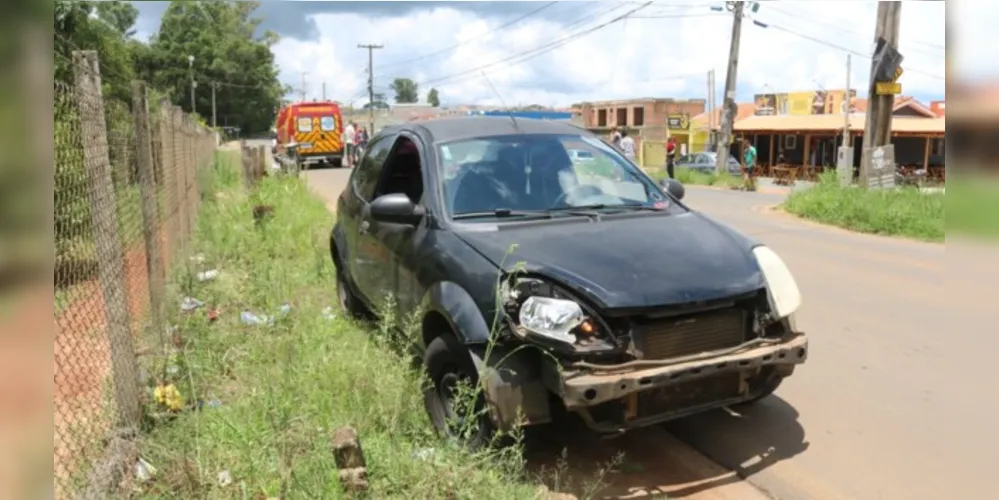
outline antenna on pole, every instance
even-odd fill
[[[514,129],[518,132],[523,133],[523,131],[521,130],[517,121],[507,106],[504,100],[484,71],[481,72],[483,77],[489,85],[491,89],[500,101],[502,105],[507,112],[508,116],[512,122]]]

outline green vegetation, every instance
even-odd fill
[[[946,208],[947,219],[946,224],[948,233],[955,234],[993,238],[999,236],[999,180],[992,178],[969,178],[962,175],[951,176],[947,183]]]
[[[418,95],[419,91],[418,84],[410,78],[395,78],[389,87],[392,89],[395,94],[395,101],[400,104],[407,103],[417,103],[419,99]]]
[[[427,103],[431,106],[436,107],[440,107],[439,91],[435,88],[431,88],[428,92],[427,97]]]
[[[245,194],[237,170],[238,156],[222,153],[224,161],[211,171],[194,241],[194,251],[204,256],[204,264],[176,270],[168,304],[174,309],[184,295],[204,300],[206,306],[189,314],[172,313],[177,330],[172,344],[184,346],[150,363],[151,378],[176,386],[187,403],[198,400],[209,402],[200,410],[189,410],[172,418],[151,418],[150,433],[144,440],[142,456],[158,470],[150,481],[136,485],[144,498],[341,498],[330,444],[333,429],[350,424],[357,429],[365,452],[372,495],[377,498],[535,498],[537,486],[526,479],[519,447],[472,453],[442,442],[433,434],[423,407],[420,376],[387,340],[386,327],[369,331],[344,317],[338,307],[332,320],[323,310],[335,302],[334,277],[328,249],[328,231],[333,218],[298,178],[267,177],[253,196]],[[273,325],[246,326],[239,319],[243,309],[276,317]],[[256,228],[252,218],[252,207],[259,204],[273,205],[273,218]],[[220,269],[220,277],[202,284],[193,278],[196,272],[210,268]],[[218,476],[226,470],[233,483],[221,487]],[[212,307],[222,312],[212,323],[205,312]],[[291,303],[290,313],[280,314],[280,305]],[[154,416],[166,411],[163,407],[150,409]],[[151,380],[148,389],[152,395],[157,380]]]
[[[260,20],[252,17],[260,2],[229,2],[217,0],[194,2],[173,1],[167,8],[158,31],[147,44],[134,38],[138,10],[130,2],[112,1],[102,2],[57,0],[54,11],[55,51],[55,81],[72,83],[72,50],[96,50],[99,56],[105,100],[131,103],[131,82],[136,79],[147,81],[153,88],[169,97],[172,103],[190,112],[190,84],[192,76],[201,86],[196,93],[196,113],[202,116],[210,116],[212,108],[210,84],[216,81],[222,90],[216,93],[217,116],[225,117],[227,125],[240,127],[244,133],[267,131],[272,124],[284,90],[278,82],[278,73],[271,47],[279,38],[272,32],[258,33]],[[187,59],[194,55],[193,66]]]
[[[861,232],[907,237],[930,241],[943,241],[945,234],[945,218],[944,195],[924,193],[914,188],[902,188],[886,190],[869,190],[852,187],[841,187],[833,171],[822,175],[818,184],[812,188],[793,192],[783,204],[785,210],[800,217]]]
[[[741,187],[743,182],[741,177],[735,176],[728,174],[707,173],[685,168],[677,168],[674,173],[677,180],[686,185],[713,186],[727,188]],[[668,177],[665,169],[660,167],[653,169],[646,169],[646,172],[653,178],[658,181]]]

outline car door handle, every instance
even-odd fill
[[[359,226],[359,233],[362,235],[367,235],[369,230],[370,224],[368,221],[362,221]]]

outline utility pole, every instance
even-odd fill
[[[300,72],[301,78],[301,88],[300,90],[301,94],[301,100],[303,103],[306,99],[306,78],[307,72],[303,71]]]
[[[722,109],[721,139],[718,149],[716,168],[718,173],[725,173],[732,139],[735,116],[738,108],[735,101],[737,73],[742,21],[745,1],[735,1],[733,11],[733,25],[731,37],[729,59],[726,78],[725,92]]]
[[[714,131],[715,125],[715,118],[714,114],[716,109],[715,102],[715,82],[714,69],[708,71],[707,80],[707,87],[708,135],[708,141],[709,145],[713,143],[715,135]]]
[[[369,125],[372,132],[375,130],[374,123],[374,107],[373,62],[373,50],[383,48],[383,45],[366,44],[359,44],[357,48],[367,49],[369,58],[368,71],[369,75],[368,82],[369,104]]]
[[[216,102],[216,89],[217,85],[216,82],[212,82],[212,92],[211,96],[212,110],[212,124],[213,128],[217,127]]]
[[[326,101],[326,83],[324,80],[322,83],[322,101]]]
[[[870,186],[871,164],[871,156],[869,152],[875,148],[887,145],[891,142],[891,132],[892,112],[895,98],[893,94],[881,95],[876,91],[877,75],[877,57],[873,57],[872,62],[868,96],[868,103],[863,140],[863,153],[860,168],[860,177],[861,185],[865,187]],[[895,1],[878,3],[875,46],[881,38],[890,47],[897,50],[899,37],[901,2]]]
[[[843,104],[844,124],[842,147],[849,147],[853,144],[850,139],[850,118],[852,103],[850,88],[851,82],[851,55],[847,53],[846,84]]]

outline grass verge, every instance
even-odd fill
[[[674,172],[676,180],[686,185],[714,186],[718,187],[727,188],[741,187],[743,183],[743,178],[726,173],[721,174],[701,172],[700,171],[684,168],[677,168]],[[662,168],[646,169],[646,171],[654,180],[659,181],[668,177],[666,171]]]
[[[833,171],[822,175],[818,184],[811,189],[792,192],[782,207],[788,212],[803,218],[860,232],[913,238],[928,241],[943,241],[945,236],[945,211],[943,195],[924,193],[914,188],[903,188],[884,190],[871,190],[840,186]]]
[[[953,234],[992,239],[999,237],[999,179],[994,177],[978,176],[970,177],[966,175],[954,175],[947,183],[946,207],[947,219],[946,223],[948,233]]]
[[[245,194],[238,172],[238,154],[220,153],[221,160],[210,172],[192,249],[204,258],[176,270],[169,293],[174,331],[166,354],[146,364],[151,376],[147,389],[152,396],[155,386],[174,384],[187,406],[201,401],[200,409],[187,409],[174,415],[155,402],[150,403],[150,423],[142,444],[142,457],[157,469],[150,479],[125,486],[137,498],[343,498],[329,441],[334,429],[348,424],[357,428],[368,463],[371,498],[533,498],[537,487],[525,480],[520,450],[472,453],[443,443],[431,431],[422,403],[421,378],[407,360],[372,333],[339,315],[331,319],[328,308],[335,300],[327,237],[333,218],[298,178],[268,176],[253,195]],[[272,218],[257,228],[252,220],[252,207],[259,203],[273,206]],[[273,324],[245,325],[240,319],[242,310],[273,317]],[[177,305],[184,296],[196,297],[206,305],[190,313],[181,313]],[[196,272],[218,268],[220,276],[204,283],[195,279]],[[218,319],[211,321],[206,311],[218,309]],[[292,306],[282,314],[283,304]]]

